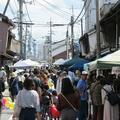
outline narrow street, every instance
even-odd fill
[[[0,0],[0,120],[53,120],[120,120],[120,0]]]
[[[12,115],[13,111],[9,110],[2,110],[2,112],[0,116],[0,120],[12,120]]]

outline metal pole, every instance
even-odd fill
[[[100,57],[100,28],[99,15],[99,0],[96,0],[96,32],[97,46],[97,59],[101,58]],[[98,76],[100,72],[98,68],[97,70],[97,74]]]
[[[68,33],[68,26],[67,26],[66,39],[66,57],[68,60],[69,56],[69,49],[68,44],[69,40]]]
[[[75,17],[71,16],[71,43],[72,55],[72,59],[74,56],[74,18]]]
[[[23,19],[23,0],[19,0],[19,39],[21,42],[21,58],[23,58],[24,54],[23,41],[23,27],[22,23]]]
[[[5,8],[3,12],[3,14],[4,16],[6,12],[9,4],[10,2],[10,0],[8,0],[6,4]]]
[[[49,54],[50,52],[49,58],[50,56],[49,60],[50,58],[50,64],[52,64],[52,23],[50,18],[50,49]]]
[[[96,0],[96,32],[97,46],[97,59],[100,58],[100,28],[99,15],[99,0]]]
[[[27,46],[26,47],[27,43],[27,37],[28,33],[27,35],[28,31],[28,25],[26,23],[26,31],[24,43],[24,54],[25,60],[27,58],[27,54],[26,50]]]
[[[81,36],[83,36],[83,20],[81,18]]]

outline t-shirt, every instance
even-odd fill
[[[81,95],[80,99],[84,101],[84,100],[88,100],[88,94],[87,89],[88,85],[87,84],[87,80],[81,80],[83,79],[79,80],[79,81],[77,85],[78,90],[80,91]]]
[[[40,112],[40,102],[38,93],[34,90],[28,90],[24,89],[19,92],[17,97],[16,100],[15,106],[19,106],[23,108],[27,107],[30,108],[35,108],[37,112]]]

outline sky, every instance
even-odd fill
[[[66,24],[70,23],[70,18],[72,14],[72,6],[73,8],[73,12],[75,20],[76,18],[80,12],[83,5],[83,0],[24,0],[25,2],[23,9],[24,16],[23,21],[26,22],[30,22],[29,18],[30,17],[31,20],[35,25],[32,26],[32,29],[30,28],[27,29],[31,32],[32,32],[32,37],[38,41],[39,43],[43,43],[45,39],[44,40],[45,36],[49,35],[49,23],[51,19],[53,25],[54,24]],[[53,32],[52,36],[52,40],[53,42],[58,41],[65,39],[66,35],[67,26],[61,27],[62,26],[57,27],[52,27],[52,32]],[[18,0],[11,0],[9,6],[7,10],[6,15],[7,16],[14,21],[17,21],[18,7]],[[80,25],[76,24],[74,27],[74,34],[75,38],[79,38],[80,36]],[[0,13],[3,13],[5,6],[7,0],[0,0]],[[16,26],[16,30],[12,31],[16,34],[17,37],[17,28]],[[29,16],[27,14],[27,11],[28,10]],[[69,26],[69,30],[70,31],[70,28]],[[26,29],[24,28],[23,28],[24,30]],[[26,7],[27,9],[26,11]],[[69,32],[69,34],[71,33]]]

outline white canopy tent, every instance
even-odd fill
[[[63,65],[65,61],[65,60],[61,58],[57,60],[52,64],[57,65]]]
[[[120,66],[120,50],[119,50],[115,52],[105,56],[106,57],[101,58],[89,63],[85,64],[84,67],[85,70],[90,71],[97,69],[110,69],[115,66]]]
[[[30,60],[31,59],[27,59],[25,60],[21,60],[17,62],[12,66],[9,67],[14,68],[23,68],[36,67],[40,67],[40,64],[38,62]]]

